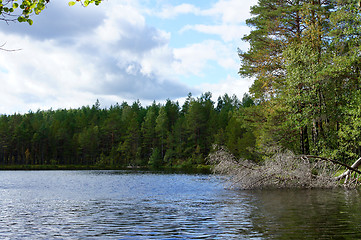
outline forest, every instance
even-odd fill
[[[250,44],[250,49],[245,52],[239,51],[241,66],[239,72],[241,76],[251,77],[255,79],[249,91],[256,105],[244,114],[251,128],[256,139],[255,149],[262,156],[284,149],[291,151],[296,154],[313,155],[337,160],[346,163],[352,163],[361,156],[361,20],[361,2],[356,0],[294,0],[290,1],[268,0],[259,0],[257,4],[250,9],[253,17],[247,20],[247,24],[253,29],[250,33],[242,38]]]
[[[181,108],[178,102],[167,100],[164,105],[153,102],[151,106],[143,107],[140,102],[116,104],[108,109],[102,109],[98,100],[92,107],[87,106],[77,109],[63,109],[32,112],[25,114],[4,115],[0,116],[0,166],[37,166],[41,165],[92,166],[98,168],[145,167],[179,167],[188,168],[207,164],[206,158],[211,150],[213,144],[225,145],[237,156],[247,158],[253,158],[251,151],[246,146],[252,147],[254,140],[252,133],[248,131],[239,123],[238,116],[242,115],[243,109],[255,105],[247,93],[240,101],[236,96],[225,95],[219,98],[216,105],[211,99],[211,93],[205,93],[194,99],[190,93]]]
[[[139,166],[193,166],[207,164],[207,155],[219,146],[223,146],[238,159],[246,159],[257,162],[261,162],[274,153],[284,150],[291,151],[297,155],[312,155],[320,157],[336,159],[340,162],[350,164],[361,156],[361,2],[356,0],[260,0],[251,9],[252,17],[245,22],[252,30],[243,38],[250,46],[247,51],[238,51],[240,59],[240,76],[254,79],[254,83],[241,100],[234,96],[223,95],[214,103],[209,92],[195,98],[190,93],[183,106],[168,99],[164,105],[154,102],[151,106],[143,107],[140,102],[116,104],[108,109],[100,109],[100,103],[76,109],[65,109],[30,112],[26,114],[2,115],[0,119],[0,165],[50,165]]]

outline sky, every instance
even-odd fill
[[[251,79],[241,78],[238,74],[240,64],[237,49],[248,50],[248,44],[240,39],[251,30],[244,22],[250,17],[249,9],[258,0],[113,0],[105,0],[98,6],[83,7],[79,5],[68,7],[68,0],[54,1],[50,2],[41,14],[33,17],[34,23],[31,27],[28,23],[0,22],[0,45],[7,49],[19,50],[10,52],[0,50],[0,114],[26,113],[32,111],[65,108],[67,109],[93,105],[98,98],[101,108],[107,108],[116,103],[140,101],[143,107],[154,102],[161,103],[168,99],[182,103],[190,91],[195,98],[206,92],[212,92],[214,102],[219,96],[236,94],[240,100],[252,83]]]

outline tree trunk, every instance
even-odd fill
[[[303,154],[307,154],[305,155],[309,154],[309,146],[308,137],[307,126],[303,127],[301,127],[300,133],[301,149],[301,153]]]
[[[350,169],[347,170],[339,176],[335,178],[337,179],[335,180],[340,180],[344,178],[346,178],[345,182],[347,182],[348,179],[350,174],[351,174],[352,170]],[[359,159],[354,162],[351,166],[351,168],[356,169],[361,165],[361,156]]]
[[[336,164],[346,167],[348,170],[344,173],[336,178],[337,179],[339,180],[345,177],[346,175],[345,173],[349,171],[349,173],[353,171],[359,174],[361,174],[361,170],[360,172],[357,168],[360,164],[361,166],[361,157],[357,160],[356,160],[352,166],[348,166],[348,165],[341,162],[335,160],[322,157],[318,156],[309,155],[305,155],[304,157],[309,158],[319,159],[321,160],[330,161]]]

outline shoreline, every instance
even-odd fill
[[[175,173],[204,173],[208,174],[212,173],[212,167],[214,166],[208,165],[198,165],[190,167],[177,166],[167,167],[154,168],[145,166],[107,166],[85,165],[0,165],[0,171],[44,171],[67,170],[119,170],[142,171],[164,172]]]

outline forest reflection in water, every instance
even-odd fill
[[[81,238],[90,239],[213,239],[345,239],[361,238],[361,207],[360,192],[356,190],[348,191],[343,189],[331,190],[276,190],[238,191],[225,189],[220,178],[212,175],[192,174],[168,174],[145,172],[105,171],[35,171],[31,172],[17,171],[0,171],[0,204],[1,208],[0,221],[0,239],[77,239]]]
[[[356,239],[361,238],[361,207],[360,192],[356,190],[349,191],[344,189],[337,189],[333,190],[325,189],[314,189],[312,190],[271,190],[253,191],[253,210],[249,217],[252,221],[252,231],[259,233],[264,239]]]

